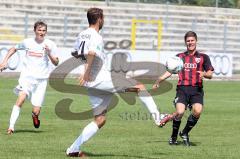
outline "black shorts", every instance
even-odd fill
[[[177,86],[176,92],[176,96],[174,102],[175,106],[178,103],[183,103],[183,104],[191,109],[192,105],[195,103],[199,103],[203,105],[203,100],[204,92],[202,88],[201,87],[187,86]]]

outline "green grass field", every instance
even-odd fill
[[[240,107],[240,82],[221,81],[205,81],[205,108],[200,120],[197,125],[190,134],[190,138],[193,146],[189,147],[185,147],[181,144],[176,146],[169,146],[168,141],[171,131],[171,123],[167,124],[164,128],[157,128],[150,119],[146,120],[146,110],[138,100],[136,105],[128,105],[121,98],[117,107],[108,113],[106,125],[88,142],[83,146],[83,150],[88,154],[89,158],[113,158],[117,159],[124,158],[131,158],[154,159],[158,158],[165,159],[219,159],[239,158],[240,140],[240,119],[239,115]],[[40,115],[41,123],[41,128],[35,129],[32,124],[31,113],[31,104],[27,101],[22,108],[20,117],[15,127],[16,131],[12,136],[8,136],[6,132],[12,107],[17,97],[11,91],[17,83],[17,79],[0,78],[0,158],[7,159],[17,158],[18,159],[24,159],[37,158],[41,159],[66,158],[65,153],[66,148],[71,144],[80,133],[84,126],[92,120],[77,120],[79,121],[64,120],[58,117],[55,113],[55,104],[60,100],[67,97],[74,99],[71,110],[77,112],[90,108],[87,97],[73,94],[66,94],[58,92],[49,87],[46,95],[45,104]],[[157,104],[163,112],[172,112],[174,109],[171,104],[175,93],[175,88],[167,93],[154,97]],[[185,125],[186,115],[183,119],[181,128]]]

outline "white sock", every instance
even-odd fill
[[[159,125],[160,123],[160,113],[158,109],[157,110],[157,106],[154,101],[152,97],[149,93],[150,92],[144,91],[140,91],[138,94],[139,98],[142,102],[147,108],[149,112],[150,114],[151,112],[152,117],[155,122],[156,125]]]
[[[9,128],[10,129],[14,130],[14,127],[17,120],[19,116],[21,108],[19,107],[20,106],[14,105],[12,111],[10,119],[10,123]]]
[[[77,152],[80,151],[80,146],[87,141],[96,134],[96,133],[99,129],[96,123],[94,122],[89,123],[83,130],[82,133],[74,142],[70,147],[69,149],[69,153],[73,152]]]

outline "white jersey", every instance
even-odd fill
[[[90,78],[94,80],[90,82],[87,82],[85,86],[89,87],[93,87],[98,84],[102,81],[109,80],[111,79],[111,75],[107,68],[106,60],[106,56],[103,50],[104,43],[103,42],[102,36],[94,29],[93,28],[89,28],[79,34],[77,39],[75,43],[74,49],[78,51],[78,54],[84,55],[87,59],[87,55],[89,51],[95,52],[96,54],[91,68],[90,77]]]
[[[51,53],[54,57],[56,54],[57,48],[56,44],[52,41],[48,39],[43,39],[45,40],[41,43],[37,43],[34,38],[27,38],[29,39],[24,39],[21,43],[16,45],[15,47],[16,49],[25,50],[25,55],[23,61],[23,68],[21,72],[20,78],[27,77],[28,77],[36,79],[44,79],[48,78],[50,72],[49,65],[49,60],[47,55],[45,51],[45,47],[48,46],[48,47],[51,51]]]

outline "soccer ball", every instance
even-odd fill
[[[166,67],[167,71],[172,72],[170,73],[176,74],[178,73],[183,69],[184,65],[183,61],[180,57],[176,56],[172,57],[171,57],[167,59],[166,63]]]

